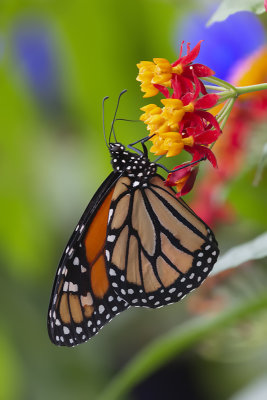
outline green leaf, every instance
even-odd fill
[[[266,161],[267,161],[267,143],[265,143],[263,147],[262,155],[258,164],[255,176],[253,182],[253,184],[254,186],[258,186],[263,176],[263,173]]]
[[[212,275],[216,274],[230,268],[239,266],[239,265],[248,261],[262,258],[267,257],[267,232],[252,240],[241,245],[234,247],[228,251],[221,257],[220,257],[213,270],[211,274]]]
[[[267,214],[265,211],[266,207],[267,187],[267,169],[261,170],[261,178],[258,186],[253,186],[253,182],[255,179],[255,168],[246,171],[234,180],[231,183],[228,188],[227,200],[229,200],[239,218],[251,221],[251,223],[260,227],[262,231],[266,229],[267,225]]]
[[[163,365],[186,350],[211,334],[221,330],[223,327],[231,325],[251,315],[254,315],[258,311],[266,309],[267,303],[267,294],[263,293],[252,299],[250,299],[213,316],[202,316],[191,320],[179,326],[157,339],[146,347],[122,370],[114,378],[96,400],[117,400],[125,398],[126,394],[136,385],[157,370]]]
[[[223,0],[217,9],[211,17],[207,23],[207,27],[213,24],[213,23],[222,21],[226,19],[231,15],[241,11],[250,11],[256,14],[261,14],[265,12],[264,4],[264,0]]]
[[[20,397],[23,386],[23,378],[22,380],[23,373],[19,359],[15,349],[14,344],[10,338],[10,334],[0,327],[0,355],[1,353],[0,362],[0,399],[14,400]]]

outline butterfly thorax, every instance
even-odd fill
[[[144,155],[140,155],[132,152],[127,151],[123,145],[119,143],[110,143],[110,152],[112,159],[112,165],[113,169],[117,172],[122,173],[122,175],[127,176],[132,179],[139,182],[145,182],[149,179],[156,174],[157,166],[155,163],[151,163],[148,158]]]

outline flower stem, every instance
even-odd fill
[[[233,98],[228,100],[220,112],[218,113],[217,118],[218,122],[220,122],[224,120],[225,118],[227,119],[233,106],[235,100]]]
[[[225,91],[225,88],[220,86],[212,85],[205,85],[205,88],[210,90],[219,91]]]
[[[218,104],[225,102],[227,99],[236,98],[238,95],[231,90],[226,90],[220,94],[219,95],[219,99],[217,103]]]
[[[253,85],[249,86],[237,87],[235,89],[238,95],[244,94],[257,91],[266,90],[267,90],[267,83],[263,83],[261,84]]]
[[[224,116],[221,123],[220,124],[221,129],[222,131],[228,118],[230,114],[234,104],[235,100],[235,99],[232,98],[227,105]]]
[[[234,86],[227,82],[216,77],[212,76],[213,77],[206,77],[202,79],[204,80],[218,86],[223,87],[229,90],[232,90],[233,94],[234,93],[236,92],[236,88]]]

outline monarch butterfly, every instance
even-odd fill
[[[217,259],[219,252],[215,237],[209,228],[190,208],[183,200],[177,198],[174,191],[164,185],[164,180],[157,172],[157,165],[149,161],[145,147],[143,153],[128,152],[122,144],[109,142],[109,149],[112,161],[113,171],[102,184],[88,205],[69,241],[60,261],[52,292],[48,315],[48,330],[51,341],[60,346],[73,346],[86,341],[96,334],[108,322],[116,315],[132,306],[156,308],[179,301],[189,292],[200,285],[211,270]]]

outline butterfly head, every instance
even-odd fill
[[[112,159],[112,166],[114,171],[123,173],[125,175],[136,180],[141,181],[146,180],[155,174],[157,168],[155,163],[151,163],[145,155],[139,155],[139,154],[127,151],[123,145],[119,143],[110,143],[109,148]]]

